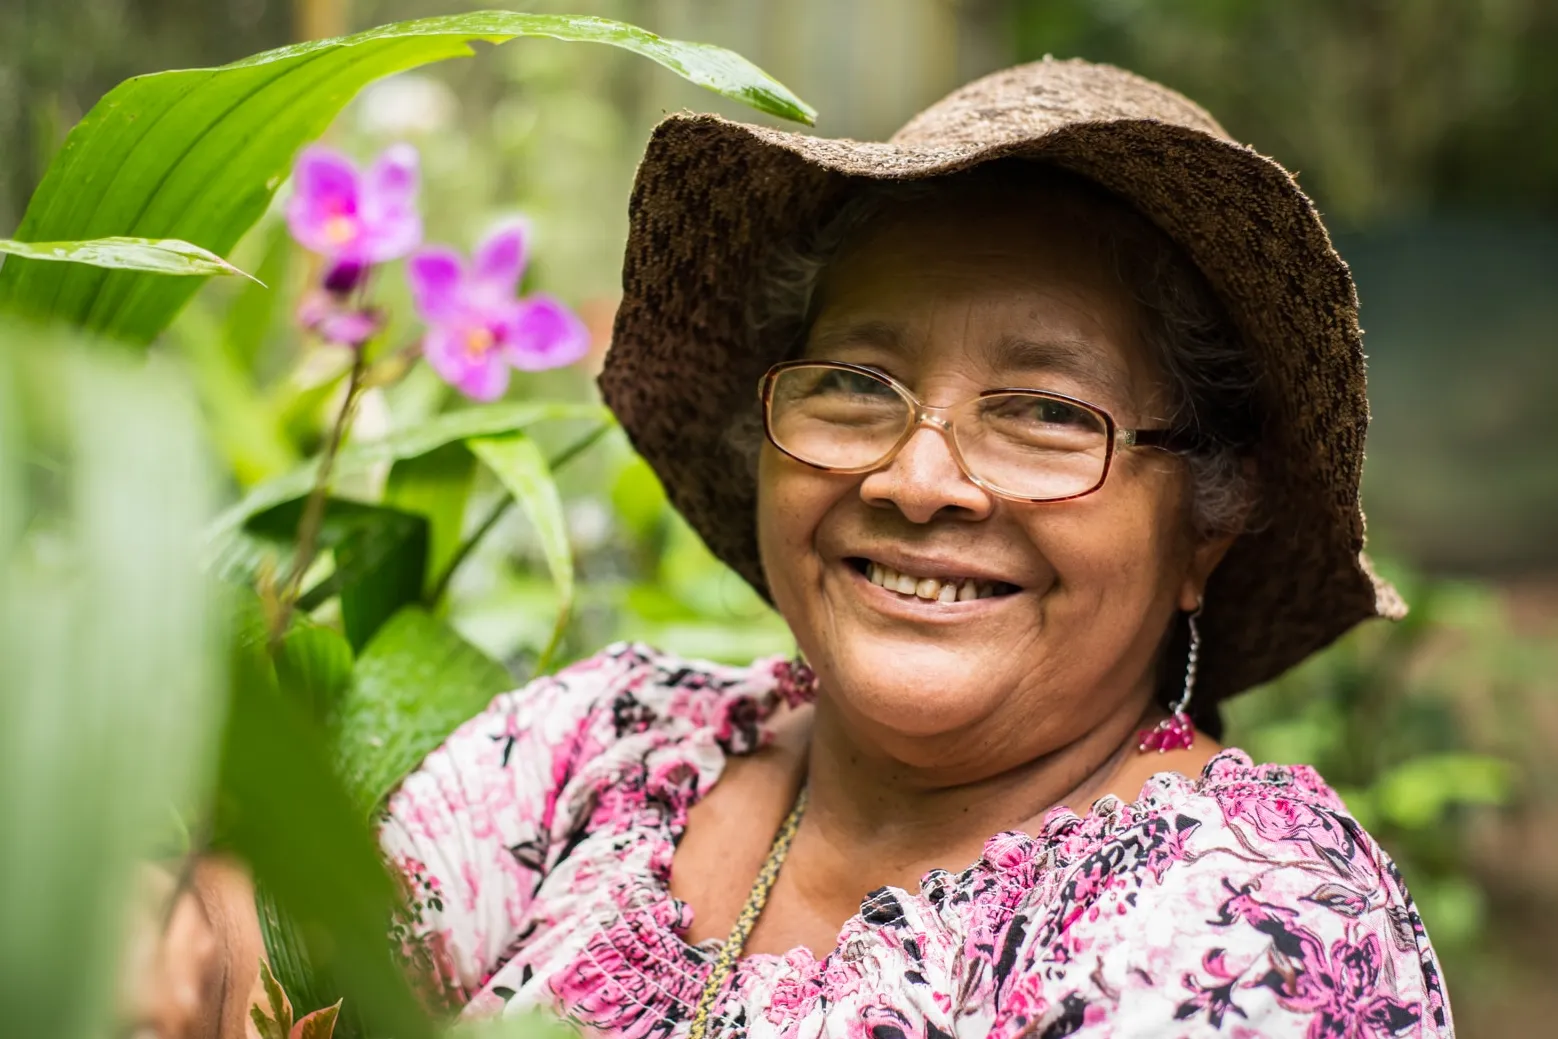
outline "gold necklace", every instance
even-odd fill
[[[746,942],[766,904],[806,808],[808,797],[807,789],[803,785],[789,814],[776,833],[771,849],[717,958],[700,996],[687,1039],[705,1039],[710,1016],[720,991],[742,953]]]

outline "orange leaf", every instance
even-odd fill
[[[335,1004],[307,1014],[295,1024],[288,1039],[331,1039],[342,1001],[338,1000]]]
[[[293,1013],[290,1001],[270,970],[267,962],[262,959],[259,965],[259,980],[265,992],[270,1008],[269,1016],[258,1004],[251,1005],[250,1017],[262,1039],[288,1039],[293,1026]]]

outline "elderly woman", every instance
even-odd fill
[[[1217,701],[1280,673],[1363,619],[1404,609],[1363,560],[1357,490],[1367,412],[1353,285],[1309,202],[1282,168],[1230,139],[1205,112],[1171,91],[1110,67],[1047,60],[976,81],[919,115],[887,144],[821,140],[705,117],[673,116],[654,133],[634,191],[623,304],[601,384],[606,398],[686,519],[786,618],[801,654],[730,668],[620,645],[499,699],[434,752],[389,801],[381,845],[415,894],[407,950],[448,997],[474,1014],[548,1007],[601,1036],[925,1039],[1079,1035],[1450,1036],[1453,1024],[1434,953],[1396,867],[1311,768],[1260,764],[1218,744]],[[229,955],[260,946],[239,882],[230,882]]]

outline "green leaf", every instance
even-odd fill
[[[108,93],[72,131],[30,202],[17,236],[25,240],[71,240],[117,235],[184,239],[218,254],[227,254],[265,211],[299,147],[320,135],[360,88],[383,76],[469,53],[474,39],[497,44],[523,35],[608,44],[642,55],[703,86],[772,114],[810,123],[815,113],[780,84],[735,53],[707,45],[664,39],[630,25],[592,17],[494,11],[423,19],[384,26],[357,35],[284,47],[221,68],[172,71],[129,79]],[[150,342],[196,290],[192,283],[69,265],[9,264],[0,269],[0,305],[81,325],[133,342]]]
[[[520,431],[543,422],[580,421],[612,421],[609,413],[602,406],[553,401],[524,401],[490,404],[446,412],[426,422],[375,441],[347,446],[337,457],[333,473],[337,480],[359,475],[379,465],[417,457],[454,442],[473,437]],[[238,503],[224,512],[212,525],[207,536],[219,553],[225,546],[225,540],[249,518],[259,512],[307,494],[313,485],[318,463],[317,458],[288,473],[256,486]]]
[[[185,309],[170,329],[167,338],[185,359],[192,383],[198,392],[210,437],[241,485],[250,485],[296,467],[300,459],[277,408],[258,391],[246,362],[239,356],[208,308],[198,304]]]
[[[386,870],[364,814],[347,795],[321,733],[285,691],[279,691],[266,665],[262,637],[257,644],[239,642],[232,657],[229,716],[221,754],[219,840],[248,862],[259,884],[290,916],[306,946],[307,960],[364,1023],[366,1034],[431,1039],[433,1028],[394,958],[388,936],[399,897],[397,883]],[[299,1001],[312,998],[310,993],[292,992]]]
[[[295,251],[286,222],[276,219],[262,236],[263,250],[256,271],[257,281],[241,283],[237,294],[224,316],[220,341],[231,362],[251,373],[262,346],[276,319],[278,306],[283,294],[268,287],[286,285]]]
[[[536,674],[545,672],[561,640],[571,614],[575,581],[573,557],[562,503],[545,457],[535,442],[521,432],[500,437],[471,439],[468,444],[474,454],[490,468],[525,511],[535,532],[558,593],[559,602],[557,618],[549,641],[536,662]]]
[[[363,528],[345,541],[336,551],[336,577],[339,581],[343,627],[347,638],[354,650],[361,650],[385,622],[401,607],[420,601],[427,572],[428,542],[428,524],[423,517],[398,512],[394,521]]]
[[[258,281],[252,276],[205,249],[182,240],[121,237],[107,237],[84,241],[59,241],[30,243],[0,238],[0,253],[25,259],[83,264],[100,268],[147,272],[156,274],[182,276],[236,275]]]
[[[170,807],[196,801],[220,724],[220,619],[191,544],[214,497],[212,474],[200,442],[198,417],[180,382],[65,332],[0,322],[0,966],[0,998],[6,1035],[78,1037],[111,1035],[129,907],[147,856],[167,842]]]
[[[349,691],[341,704],[337,729],[337,754],[355,805],[365,814],[377,808],[394,787],[456,728],[480,711],[494,696],[514,685],[506,670],[466,642],[449,627],[420,608],[407,607],[386,622],[359,657]]]
[[[341,598],[342,620],[347,640],[354,650],[359,650],[386,619],[402,606],[419,600],[426,574],[429,524],[422,516],[358,502],[330,499],[327,503],[318,538],[319,549],[334,549],[334,572],[301,596],[297,605],[305,611],[314,610],[334,596]],[[275,544],[278,559],[290,559],[306,499],[298,498],[253,517],[245,532]]]
[[[419,456],[396,462],[390,472],[384,495],[384,504],[423,516],[428,520],[430,541],[427,570],[428,581],[441,572],[458,550],[462,539],[464,518],[475,471],[475,460],[463,443],[454,442]]]
[[[304,617],[294,614],[289,628],[273,661],[280,686],[299,698],[305,708],[316,720],[323,721],[332,714],[350,682],[353,665],[353,653],[346,639],[333,629],[316,624]]]

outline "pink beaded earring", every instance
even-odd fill
[[[1197,623],[1202,611],[1202,605],[1199,600],[1197,607],[1189,616],[1189,643],[1183,693],[1170,709],[1170,717],[1161,721],[1154,729],[1145,729],[1138,732],[1139,753],[1147,753],[1155,750],[1159,753],[1179,749],[1190,749],[1194,744],[1195,730],[1188,709],[1194,690],[1201,639]]]
[[[817,678],[814,671],[798,656],[792,660],[781,661],[775,665],[776,690],[781,699],[792,708],[814,702],[817,690]]]

